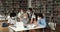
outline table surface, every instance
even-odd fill
[[[19,28],[12,26],[10,26],[8,27],[15,31],[21,31],[30,30],[42,28],[45,28],[45,26],[39,26],[28,28]]]

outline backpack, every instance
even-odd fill
[[[2,22],[2,27],[7,27],[8,25],[8,24],[4,22],[3,24]]]

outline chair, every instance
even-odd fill
[[[56,31],[55,27],[56,29],[56,23],[50,22],[48,24],[51,30],[55,32],[56,32],[55,29]]]

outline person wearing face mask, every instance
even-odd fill
[[[8,21],[9,26],[10,25],[14,25],[17,20],[16,21],[15,17],[10,17]]]
[[[46,20],[43,14],[41,13],[40,12],[37,16],[37,26],[43,26],[45,29],[47,27]],[[36,30],[39,31],[40,31],[40,29]],[[44,28],[43,31],[44,32]]]
[[[20,22],[21,20],[24,24],[24,25],[26,29],[26,24],[29,24],[29,20],[28,15],[29,14],[25,13],[24,12],[23,17],[20,18]],[[23,32],[27,32],[29,31],[25,31]]]
[[[32,8],[29,8],[27,12],[29,16],[29,20],[31,20],[32,16],[33,13]]]
[[[24,24],[28,24],[29,20],[28,15],[29,14],[25,13],[23,15],[22,21]]]
[[[14,26],[14,25],[16,22],[15,17],[11,17],[7,20],[9,21],[7,22],[9,26]],[[13,32],[13,30],[9,28],[9,32]]]
[[[38,26],[42,26],[46,27],[46,20],[44,16],[43,16],[41,12],[38,16],[37,21]]]
[[[24,12],[24,11],[25,10],[21,9],[18,14],[17,17],[21,18],[19,17],[23,16]]]

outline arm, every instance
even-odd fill
[[[33,19],[31,19],[30,22],[31,24],[33,21]]]

